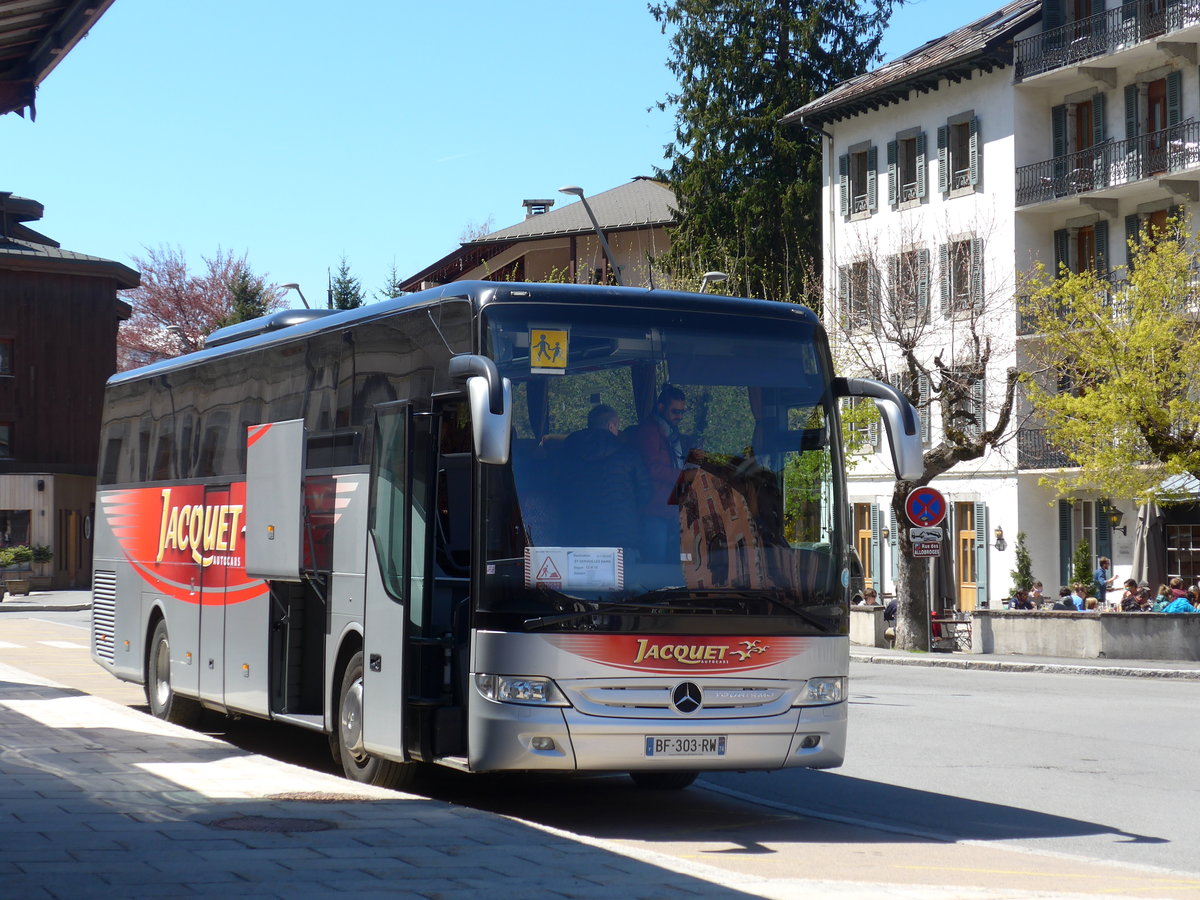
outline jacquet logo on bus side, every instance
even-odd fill
[[[241,558],[237,556],[239,528],[245,510],[241,504],[223,504],[211,506],[200,504],[172,504],[172,488],[163,488],[162,493],[162,509],[156,562],[161,562],[168,548],[190,553],[195,562],[206,567],[215,563],[237,566],[241,565]]]

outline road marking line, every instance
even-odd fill
[[[23,649],[24,645],[0,641],[0,649]]]
[[[38,643],[47,646],[58,649],[89,649],[86,645],[71,641],[50,640],[48,641],[38,641]]]

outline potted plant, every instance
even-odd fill
[[[52,585],[52,574],[46,570],[53,557],[53,550],[47,545],[33,545],[31,549],[31,560],[36,573],[30,579],[33,590],[49,590]]]
[[[21,545],[0,549],[0,569],[4,569],[4,581],[7,592],[14,595],[30,593],[31,588],[27,572],[22,570],[31,562],[33,555],[31,548]]]

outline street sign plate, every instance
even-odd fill
[[[928,527],[939,525],[945,519],[947,511],[947,503],[941,492],[936,489],[927,486],[918,488],[910,492],[905,502],[905,512],[912,525]]]
[[[942,545],[940,541],[932,541],[913,544],[913,558],[936,558],[941,556],[941,549]]]
[[[939,527],[911,527],[909,530],[909,538],[912,543],[927,542],[940,542],[943,538],[943,530]]]

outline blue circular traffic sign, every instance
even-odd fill
[[[947,504],[944,496],[936,489],[927,486],[915,489],[909,493],[904,504],[907,517],[912,524],[918,526],[935,526],[939,524],[945,519],[947,512]]]

